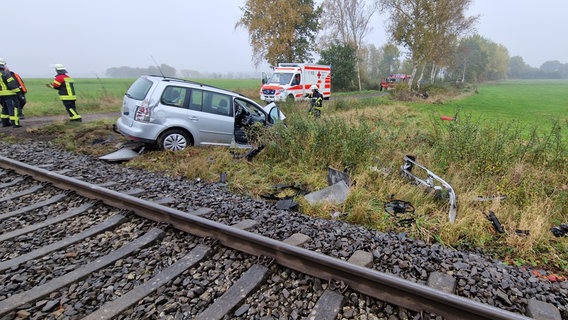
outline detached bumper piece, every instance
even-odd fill
[[[456,195],[451,185],[429,170],[415,161],[415,157],[406,155],[404,158],[404,163],[401,167],[401,173],[407,178],[426,187],[426,188],[448,194],[450,206],[449,213],[449,219],[451,223],[455,223],[457,208],[456,199]],[[424,171],[425,171],[426,177],[422,178],[414,174],[412,171],[415,166]]]

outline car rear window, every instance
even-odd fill
[[[130,98],[137,100],[141,100],[145,99],[146,95],[154,83],[146,78],[138,78],[130,87],[126,93],[125,95],[129,97]]]

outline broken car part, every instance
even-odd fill
[[[554,236],[556,237],[560,237],[568,235],[568,223],[564,223],[559,226],[552,227],[551,229],[550,229]]]
[[[303,197],[308,201],[310,205],[326,202],[332,204],[341,204],[347,199],[347,195],[349,190],[349,186],[342,180],[328,187],[308,194]]]
[[[404,158],[404,163],[401,167],[401,171],[403,175],[410,179],[431,189],[438,191],[447,191],[449,198],[450,205],[449,216],[450,223],[454,223],[456,215],[457,207],[456,200],[456,196],[454,191],[452,187],[446,182],[438,176],[429,170],[425,167],[415,162],[415,157],[406,155]],[[426,172],[426,179],[421,178],[411,172],[414,166],[418,167]],[[436,181],[442,185],[436,185]]]
[[[410,213],[414,213],[415,209],[410,202],[405,201],[396,199],[393,199],[391,196],[391,200],[384,205],[384,210],[392,216],[395,216],[399,214]]]
[[[253,148],[249,150],[244,154],[239,154],[232,151],[230,152],[232,153],[234,158],[237,159],[246,158],[246,160],[250,161],[260,153],[265,147],[265,145],[260,145],[259,147]]]
[[[348,173],[347,169],[343,171],[340,171],[331,167],[328,167],[328,177],[327,175],[328,182],[328,186],[330,186],[340,181],[344,181],[347,185],[350,185],[350,177]]]
[[[276,192],[266,195],[261,195],[262,198],[269,200],[273,200],[277,201],[276,208],[282,210],[290,210],[296,208],[299,204],[292,199],[298,195],[307,194],[309,192],[302,188],[300,183],[298,186],[292,185],[279,184],[272,187]],[[279,196],[276,194],[282,192],[287,189],[291,189],[294,191],[294,195]]]
[[[494,229],[499,233],[503,233],[505,232],[500,222],[497,217],[493,211],[489,211],[489,213],[488,215],[484,213],[484,216],[491,222]]]

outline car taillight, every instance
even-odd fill
[[[147,106],[144,106],[144,105],[137,108],[134,119],[137,121],[144,122],[149,122],[150,120],[151,110],[152,109]]]

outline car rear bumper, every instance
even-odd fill
[[[117,121],[115,128],[115,131],[119,133],[132,140],[140,141],[150,143],[156,143],[157,140],[160,133],[164,130],[164,126],[150,123],[144,123],[132,120],[124,117],[120,117]]]

